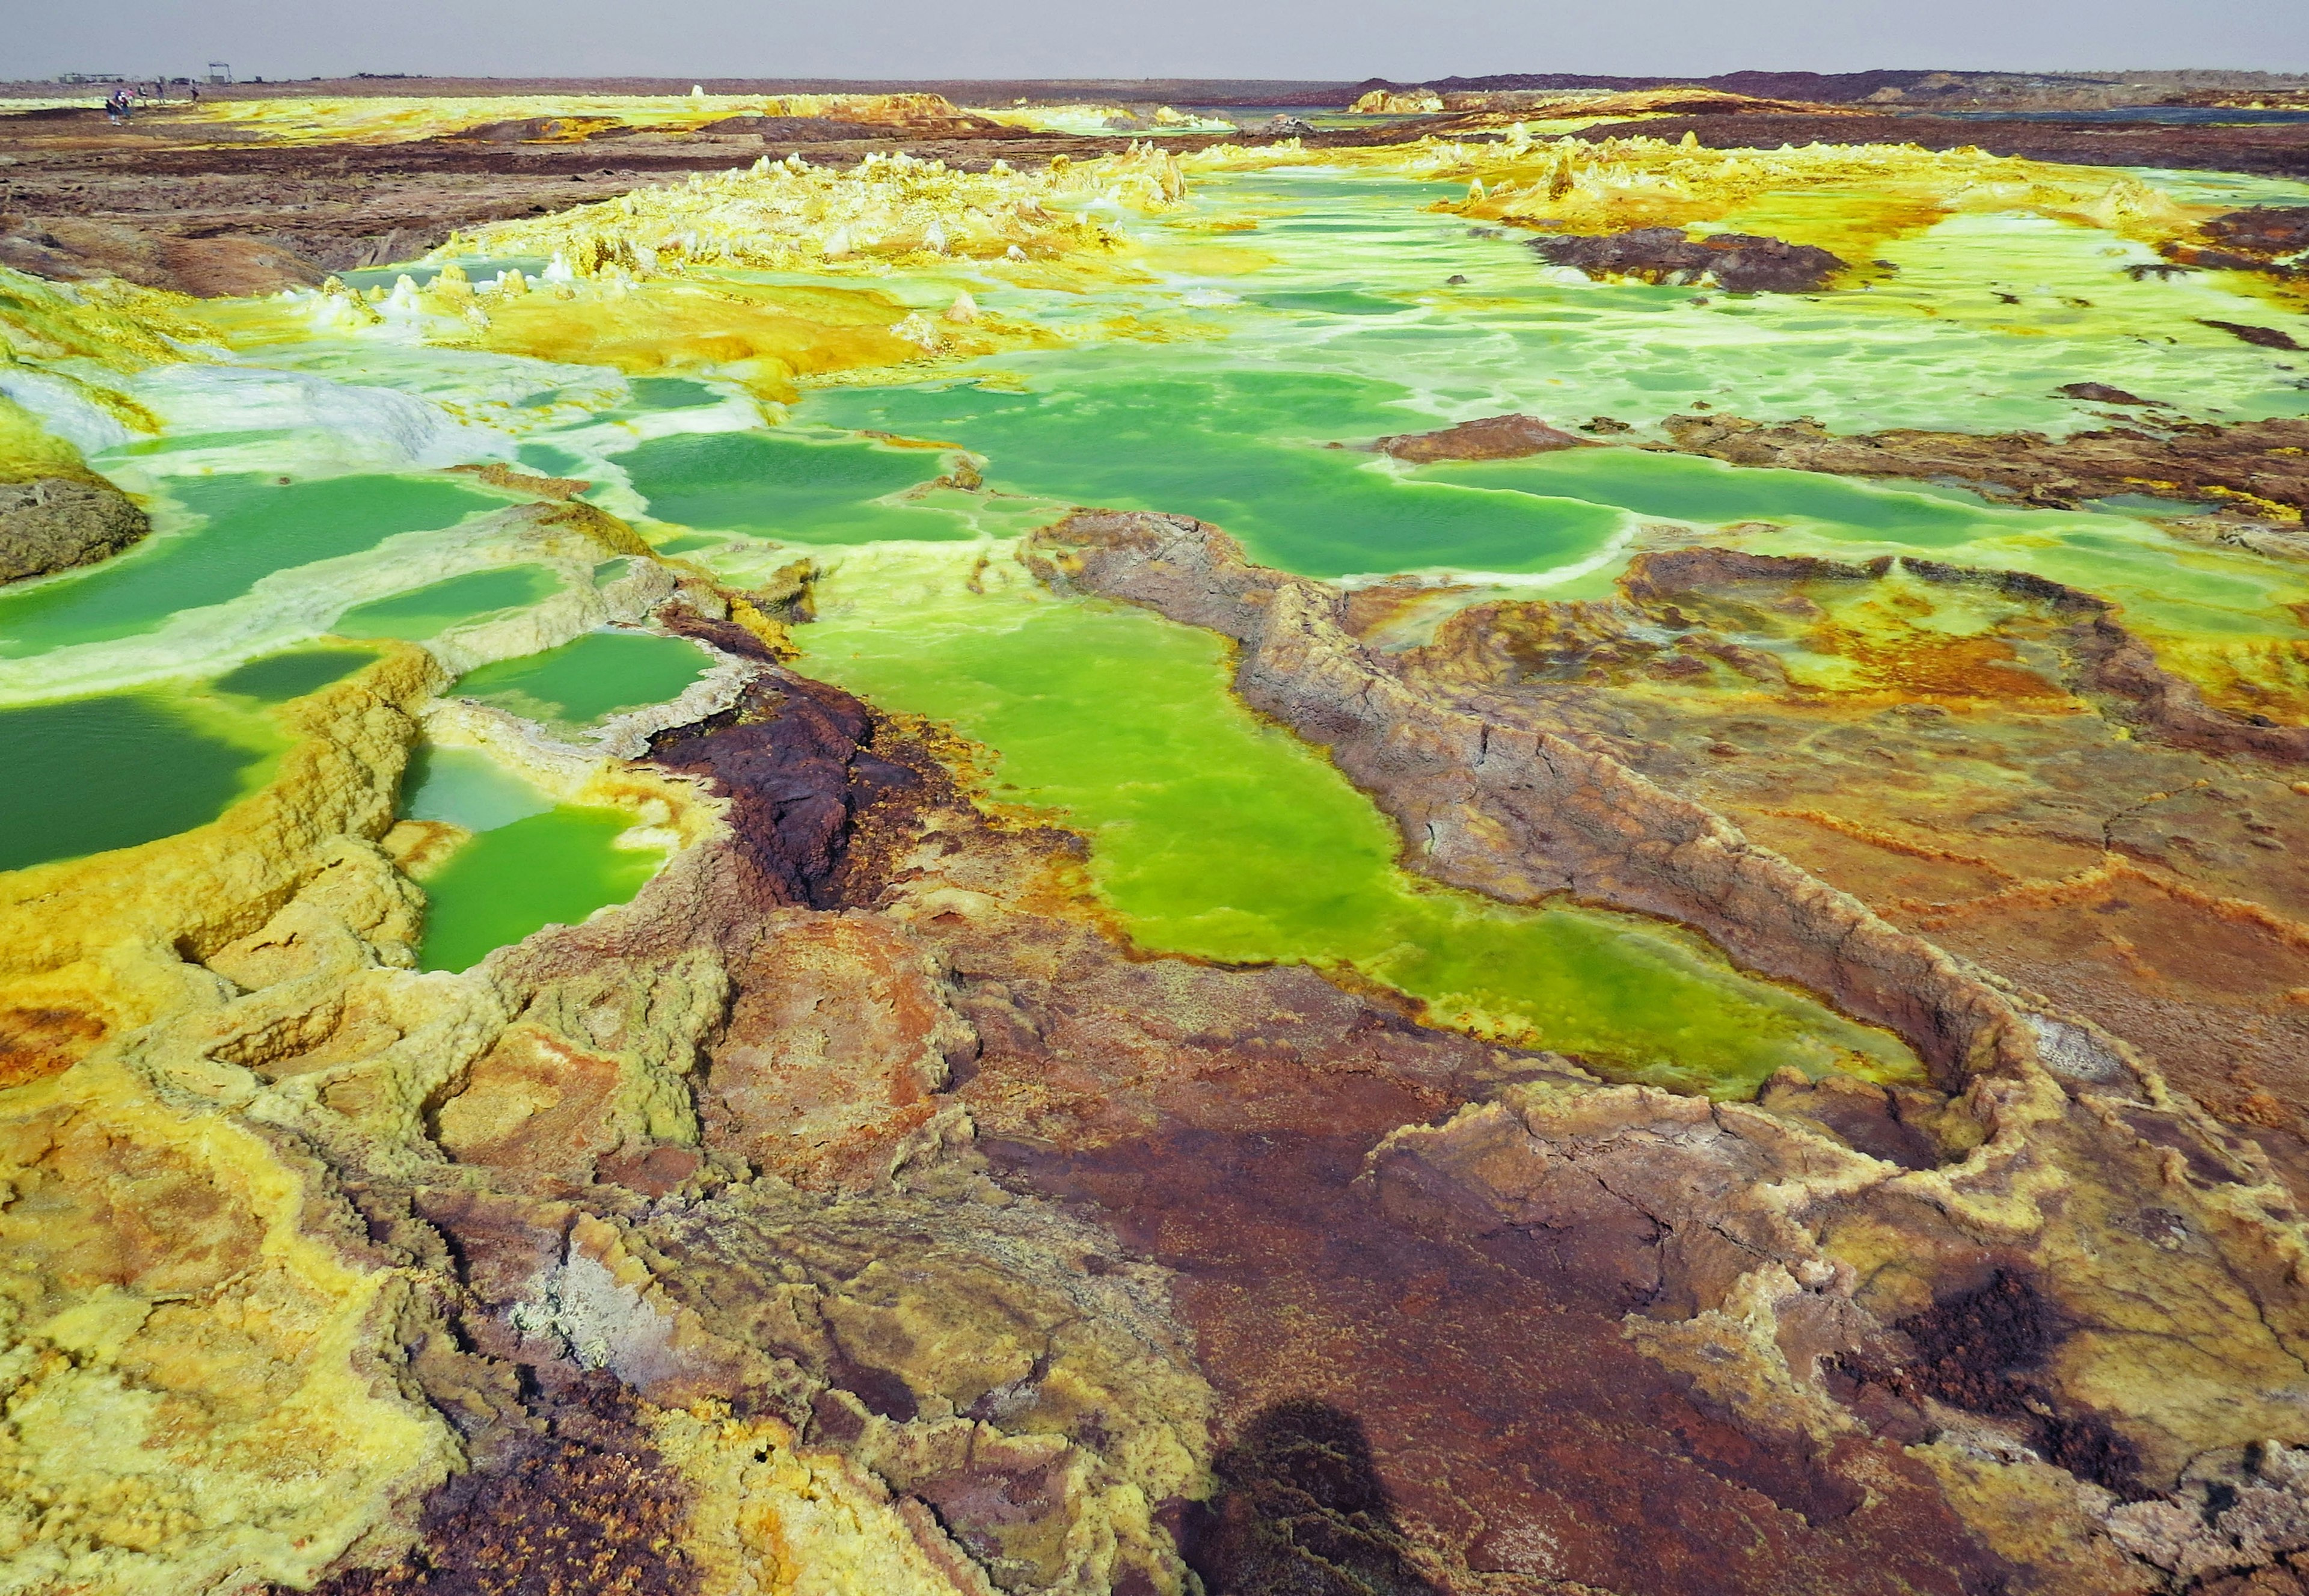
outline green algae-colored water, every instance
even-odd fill
[[[1916,1067],[1896,1039],[1834,1015],[1803,995],[1739,975],[1688,933],[1638,918],[1570,907],[1527,909],[1425,884],[1400,870],[1394,828],[1319,752],[1252,716],[1229,691],[1226,648],[1216,637],[1118,605],[1051,599],[1016,584],[971,583],[968,568],[865,561],[825,589],[821,620],[797,632],[808,669],[895,709],[933,716],[994,750],[1002,800],[1051,810],[1093,840],[1093,879],[1146,948],[1232,962],[1302,961],[1357,972],[1422,1000],[1435,1018],[1509,1040],[1573,1051],[1620,1074],[1731,1094],[1746,1093],[1781,1065],[1902,1077]]]
[[[632,631],[591,632],[571,642],[537,655],[482,666],[459,679],[451,692],[492,704],[533,719],[566,725],[591,725],[616,713],[674,698],[706,670],[706,657],[696,646],[672,637]]]
[[[471,967],[494,950],[520,941],[547,924],[576,924],[599,907],[627,902],[654,873],[662,857],[656,852],[618,847],[617,843],[634,823],[625,811],[601,807],[561,806],[477,835],[422,882],[428,904],[419,965],[428,970],[463,970]]]
[[[1621,507],[1647,516],[1723,524],[1754,519],[1799,520],[1859,535],[1926,549],[1946,549],[1999,530],[2051,529],[2063,524],[2049,514],[1995,510],[1970,495],[1924,493],[1799,471],[1732,466],[1705,458],[1609,447],[1564,450],[1519,460],[1428,465],[1416,473],[1424,479],[1565,498]]]
[[[282,652],[252,660],[216,679],[212,687],[220,693],[252,698],[267,704],[285,703],[341,681],[377,659],[376,652],[363,648],[313,647]]]
[[[471,514],[503,507],[504,500],[446,481],[396,476],[354,476],[281,483],[269,477],[239,475],[171,479],[171,492],[195,525],[183,531],[156,535],[139,548],[103,564],[0,594],[0,655],[19,655],[141,632],[177,613],[238,598],[264,577],[290,568],[368,552],[397,533],[453,525]]]
[[[1052,345],[942,369],[932,381],[817,388],[769,429],[712,386],[440,349],[324,340],[264,356],[310,379],[390,386],[505,433],[481,454],[595,482],[594,502],[669,524],[653,538],[743,585],[803,553],[828,566],[818,623],[796,629],[809,668],[895,707],[947,718],[984,746],[1004,798],[1051,811],[1090,838],[1096,886],[1146,947],[1228,961],[1302,960],[1411,993],[1437,1021],[1576,1051],[1616,1072],[1736,1094],[1782,1063],[1896,1076],[1915,1067],[1897,1042],[1743,974],[1675,927],[1570,906],[1517,907],[1431,886],[1400,868],[1393,828],[1316,751],[1248,714],[1228,690],[1221,641],[1139,612],[1050,597],[1025,585],[999,540],[1079,503],[1193,514],[1224,526],[1259,561],[1319,577],[1410,571],[1494,578],[1575,598],[1607,591],[1643,518],[1730,526],[1742,547],[1856,557],[1902,551],[2048,576],[2110,597],[2175,636],[2298,638],[2309,585],[2252,551],[2179,542],[2140,503],[2073,516],[1993,507],[1953,486],[1857,482],[1616,448],[1414,470],[1368,450],[1371,438],[1517,409],[1565,426],[1607,415],[1643,427],[1698,403],[1770,421],[1809,414],[1838,431],[1912,425],[1976,431],[2103,424],[2060,385],[2106,381],[2217,418],[2309,413],[2309,390],[2287,360],[2201,325],[2206,317],[2266,324],[2275,313],[2217,280],[2130,280],[2141,248],[2099,229],[2019,216],[1959,215],[1884,248],[1890,265],[1865,291],[1756,297],[1581,281],[1538,264],[1518,239],[1424,209],[1451,186],[1310,169],[1206,177],[1183,213],[1132,228],[1186,253],[1103,289],[1061,294],[973,280],[986,309],[1053,330]],[[205,425],[113,453],[156,496],[164,532],[124,559],[0,594],[0,658],[135,638],[180,612],[236,599],[273,573],[332,559],[351,573],[325,609],[230,646],[274,649],[212,684],[245,709],[314,691],[374,656],[318,643],[323,635],[414,638],[541,602],[558,580],[517,555],[412,589],[408,567],[361,564],[396,533],[446,527],[506,502],[470,484],[391,472],[313,476],[286,443],[221,409]],[[631,817],[560,805],[473,750],[438,750],[411,772],[403,811],[476,834],[428,879],[427,968],[467,968],[496,946],[632,896],[659,856],[619,846]],[[262,742],[221,703],[128,693],[0,711],[36,742],[79,723],[186,779],[76,807],[25,795],[0,813],[39,858],[88,851],[111,815],[137,840],[207,820],[267,769]],[[567,731],[680,693],[705,660],[680,639],[616,630],[471,672],[452,689]],[[957,447],[975,456],[989,493],[938,486]],[[1157,331],[1150,339],[1077,335],[1106,316]],[[1212,233],[1204,223],[1241,212],[1256,228]],[[29,677],[0,675],[0,691],[39,697]]]
[[[413,750],[403,779],[400,813],[404,819],[445,822],[477,832],[487,831],[554,808],[551,797],[478,750],[424,743]]]
[[[610,808],[560,804],[476,750],[427,746],[419,750],[405,778],[401,811],[404,818],[449,822],[476,834],[422,880],[428,906],[419,965],[428,970],[463,970],[549,924],[576,924],[600,907],[629,901],[663,862],[660,850],[618,846],[634,823],[632,815]]]
[[[0,757],[15,775],[0,786],[0,871],[136,846],[207,823],[267,779],[285,742],[262,721],[184,692],[138,691],[0,709]]]
[[[974,535],[967,525],[934,511],[878,500],[937,478],[943,465],[935,451],[889,447],[861,441],[820,442],[760,433],[686,433],[650,440],[618,457],[630,481],[659,519],[693,526],[812,542],[852,544],[889,540],[952,541]]]
[[[532,605],[558,590],[560,583],[554,572],[535,565],[518,565],[470,573],[351,608],[340,616],[334,630],[348,638],[426,638],[454,626],[497,612]]]
[[[1586,501],[1405,478],[1370,453],[1326,446],[1423,428],[1421,419],[1399,407],[1406,391],[1381,381],[1319,373],[1215,369],[1187,375],[1150,374],[1141,351],[1103,351],[1072,362],[1055,392],[1016,394],[963,384],[931,389],[843,389],[813,401],[808,415],[826,424],[953,439],[988,457],[987,480],[999,488],[1079,504],[1190,514],[1228,528],[1257,560],[1313,577],[1453,567],[1479,571],[1530,572],[1573,562],[1598,550],[1624,523],[1621,514]]]

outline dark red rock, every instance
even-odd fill
[[[1655,283],[1693,283],[1710,277],[1728,291],[1806,292],[1823,287],[1848,264],[1825,249],[1759,235],[1720,233],[1691,240],[1679,229],[1664,227],[1635,230],[1613,235],[1563,235],[1530,240],[1530,247],[1552,264],[1574,267],[1593,276],[1627,277]]]
[[[2045,1389],[2032,1376],[2045,1364],[2065,1334],[2052,1307],[2028,1275],[2015,1269],[1998,1269],[1974,1289],[1943,1294],[1930,1308],[1898,1321],[1894,1327],[1914,1344],[1916,1356],[1908,1363],[1886,1367],[1859,1357],[1844,1359],[1844,1371],[1860,1383],[1879,1385],[1907,1400],[1927,1398],[1966,1410],[2021,1424],[2044,1457],[2125,1497],[2143,1497],[2137,1452],[2099,1416],[2081,1410],[2054,1411]]]
[[[2249,344],[2277,350],[2296,351],[2302,347],[2293,335],[2281,329],[2235,323],[2210,318],[2200,318],[2201,325],[2229,333]]]
[[[707,776],[733,802],[739,846],[776,890],[780,903],[822,908],[839,905],[836,880],[845,856],[851,823],[860,808],[912,780],[908,771],[868,751],[873,722],[859,700],[838,689],[779,671],[758,677],[734,707],[691,726],[659,734],[652,742],[651,759],[672,770]]]
[[[2201,230],[2229,247],[2268,256],[2284,256],[2309,249],[2309,207],[2272,207],[2258,206],[2230,213],[2203,223]]]
[[[312,1588],[320,1596],[678,1596],[695,1589],[698,1576],[676,1543],[689,1514],[686,1488],[647,1443],[629,1392],[606,1374],[587,1376],[550,1400],[541,1433],[515,1436],[497,1457],[436,1488],[421,1511],[419,1540],[391,1566],[343,1572]]]

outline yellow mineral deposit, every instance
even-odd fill
[[[127,393],[128,378],[156,365],[184,360],[214,340],[213,332],[186,314],[194,303],[177,295],[154,291],[116,280],[82,284],[48,282],[0,265],[0,372],[38,373],[38,382],[70,392],[66,404],[92,411],[97,429],[122,428],[137,432],[158,431],[159,421]],[[0,411],[0,474],[20,447],[30,447],[25,422]]]
[[[1049,334],[981,313],[965,288],[937,325],[879,288],[763,281],[765,271],[872,281],[908,273],[1075,275],[1088,282],[1129,268],[1139,248],[1120,224],[1121,215],[1161,213],[1186,200],[1186,180],[1175,156],[1146,143],[1118,155],[1024,172],[999,160],[977,174],[905,155],[871,155],[850,171],[813,165],[797,157],[630,192],[614,200],[454,235],[430,257],[445,263],[424,287],[406,275],[392,289],[358,292],[333,280],[317,290],[287,290],[265,309],[210,312],[248,333],[374,334],[646,372],[681,370],[730,378],[774,401],[795,398],[797,378],[1048,343]],[[462,260],[546,257],[535,275],[510,265],[477,278]]]
[[[2025,213],[2098,227],[2150,245],[2186,235],[2210,209],[2182,205],[2131,176],[1988,154],[1972,148],[1934,152],[1914,146],[1811,144],[1768,150],[1703,148],[1694,139],[1534,137],[1528,125],[1502,118],[1509,135],[1500,143],[1429,138],[1407,145],[1324,151],[1324,163],[1452,184],[1465,189],[1465,198],[1436,203],[1469,219],[1574,234],[1697,224],[1769,233],[1794,243],[1817,245],[1858,265],[1886,243],[1918,233],[1950,215]],[[1267,146],[1216,145],[1181,158],[1187,171],[1256,169],[1304,161],[1307,155],[1293,143]]]
[[[1006,126],[1082,136],[1131,133],[1181,134],[1232,132],[1235,125],[1222,117],[1180,111],[1167,105],[1147,109],[1108,104],[1065,103],[970,110],[969,114]]]
[[[11,1589],[158,1595],[256,1578],[304,1584],[355,1541],[463,1463],[463,1449],[441,1415],[402,1383],[384,1349],[418,1357],[447,1340],[434,1311],[370,1245],[325,1181],[253,1125],[170,1103],[118,1054],[108,1062],[4,1094],[0,1103],[0,1353],[9,1421],[0,1427],[0,1563]]]
[[[904,154],[870,153],[851,171],[814,166],[797,156],[630,193],[617,199],[531,220],[497,223],[453,239],[437,255],[551,256],[564,280],[641,281],[702,265],[875,273],[899,265],[924,265],[943,258],[981,262],[1111,253],[1127,246],[1104,216],[1161,212],[1186,198],[1186,183],[1176,157],[1143,143],[1122,154],[1077,163],[1059,158],[1040,171],[1020,171],[998,160],[987,172],[971,173]]]
[[[1443,98],[1432,91],[1416,90],[1404,91],[1372,90],[1357,99],[1350,108],[1357,114],[1417,115],[1440,113],[1445,108]]]
[[[202,958],[258,928],[320,871],[342,862],[384,863],[372,846],[392,824],[393,793],[416,725],[409,712],[442,681],[429,655],[401,645],[373,667],[284,711],[293,742],[271,784],[209,825],[134,848],[0,874],[0,1020],[13,1039],[9,1070],[22,1080],[64,1069],[108,1036],[141,1025],[187,999],[186,957]],[[377,924],[388,918],[389,900],[377,908]]]
[[[893,126],[954,118],[963,115],[939,94],[901,94],[731,96],[696,92],[687,95],[519,95],[443,99],[338,97],[207,100],[166,113],[171,124],[216,125],[221,135],[241,143],[252,135],[272,144],[389,143],[477,133],[540,143],[578,142],[610,129],[688,133],[734,117],[814,117],[857,124]]]

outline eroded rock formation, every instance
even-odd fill
[[[2089,499],[2130,494],[2213,499],[2226,510],[2248,517],[2295,521],[2309,505],[2309,421],[2283,418],[2227,424],[2181,421],[2081,431],[2059,441],[2032,432],[1980,435],[1908,430],[1839,437],[1808,421],[1768,424],[1732,416],[1677,416],[1663,421],[1672,448],[1745,465],[1770,465],[1843,474],[1963,482],[2028,503],[2071,507]]]
[[[1430,650],[1386,657],[1355,641],[1336,592],[1244,565],[1223,535],[1180,517],[1080,515],[1035,540],[1050,580],[1143,603],[1236,638],[1244,698],[1317,741],[1397,818],[1417,868],[1517,897],[1563,890],[1699,924],[1751,967],[1799,979],[1900,1030],[1938,1069],[1940,1091],[1921,1096],[1781,1079],[1751,1107],[1713,1106],[1647,1089],[1523,1083],[1435,1128],[1401,1131],[1371,1154],[1362,1187],[1386,1213],[1625,1324],[1626,1336],[1755,1436],[1773,1435],[1807,1462],[1768,1491],[1816,1524],[1871,1522],[1849,1505],[1891,1477],[1861,1456],[1889,1445],[1949,1521],[1967,1528],[1931,1576],[1880,1566],[1838,1588],[1962,1588],[1999,1575],[2045,1589],[2164,1589],[2168,1564],[2136,1557],[2115,1530],[2244,1440],[2179,1398],[2169,1337],[2224,1339],[2272,1382],[2248,1427],[2290,1433],[2300,1301],[2296,1199],[2266,1151],[2178,1097],[2114,1029],[2031,992],[2030,974],[1954,956],[1731,825],[1732,794],[1679,763],[1685,736],[1756,738],[1708,700],[1708,684],[1758,669],[1722,629],[1734,614],[1832,632],[1791,598],[1754,591],[1759,580],[1881,582],[1884,573],[1805,571],[1705,551],[1631,575],[1627,589],[1644,622],[1586,605],[1528,605],[1472,611]],[[1656,681],[1695,700],[1691,733],[1589,692],[1587,681]],[[1553,1531],[1519,1562],[1479,1564],[1611,1583]],[[1826,750],[1848,710],[1800,695],[1766,716],[1807,724]],[[1743,1589],[1723,1568],[1651,1574],[1647,1589]],[[1691,665],[1655,652],[1664,621],[1693,648]],[[2214,1331],[2206,1305],[2232,1289],[2242,1312]],[[2239,1555],[2236,1568],[2282,1564],[2292,1545],[2279,1551]]]
[[[1828,250],[1761,236],[1721,231],[1690,239],[1680,228],[1654,227],[1601,236],[1563,235],[1530,239],[1531,247],[1551,264],[1575,268],[1591,276],[1630,279],[1655,283],[1714,282],[1729,292],[1805,292],[1820,289],[1849,265]]]

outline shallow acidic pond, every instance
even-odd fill
[[[312,647],[287,651],[254,659],[215,680],[212,685],[218,692],[251,698],[266,704],[284,703],[307,695],[345,678],[376,660],[377,655],[369,649],[345,647]]]
[[[181,692],[136,691],[0,709],[0,757],[15,775],[0,787],[0,871],[132,846],[204,824],[263,784],[284,742],[261,718],[236,713],[215,700]]]
[[[1232,962],[1304,962],[1355,971],[1420,999],[1436,1018],[1519,1043],[1575,1051],[1638,1077],[1742,1093],[1781,1066],[1903,1076],[1916,1066],[1891,1037],[1844,1020],[1802,995],[1739,975],[1696,939],[1648,921],[1580,909],[1521,909],[1421,881],[1399,869],[1395,829],[1319,753],[1255,717],[1231,695],[1221,639],[1108,603],[1056,602],[1029,590],[973,592],[966,565],[891,569],[867,567],[828,590],[824,619],[800,632],[808,668],[891,708],[934,716],[999,753],[992,768],[1002,801],[1051,810],[1094,841],[1094,879],[1146,948]]]
[[[193,524],[177,532],[162,533],[112,561],[0,594],[0,655],[34,653],[71,644],[122,637],[151,627],[178,612],[238,599],[265,577],[293,568],[368,552],[397,533],[453,525],[469,515],[503,507],[505,500],[446,481],[394,476],[341,477],[283,483],[264,476],[175,478],[171,491]]]
[[[452,627],[507,610],[532,605],[559,589],[559,578],[543,567],[523,565],[471,573],[350,609],[341,616],[334,629],[342,637],[422,639]]]
[[[460,678],[451,690],[537,720],[567,725],[589,725],[618,712],[676,698],[707,669],[705,655],[695,646],[676,638],[637,632],[595,632],[538,655],[484,666]]]
[[[425,970],[462,970],[549,924],[576,924],[600,907],[628,901],[662,863],[659,850],[618,846],[634,817],[615,809],[561,804],[474,750],[421,748],[404,781],[402,811],[404,818],[447,822],[475,834],[424,879],[428,909],[419,961]]]

